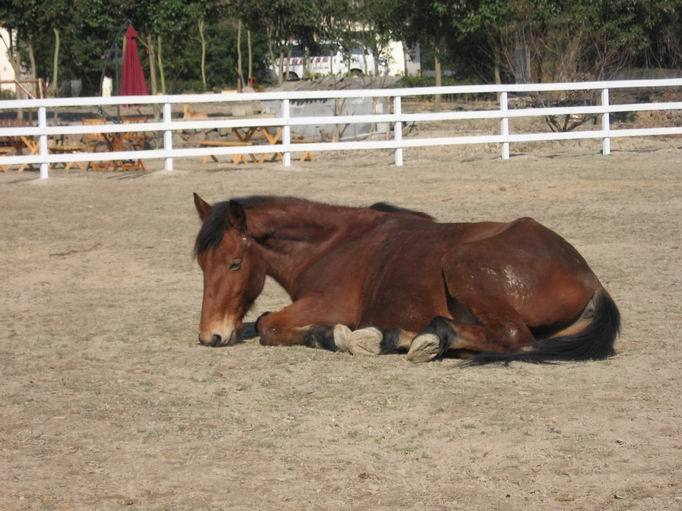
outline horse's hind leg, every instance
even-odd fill
[[[414,339],[407,358],[416,362],[431,360],[450,350],[514,353],[536,345],[536,340],[522,317],[512,304],[523,303],[531,291],[537,287],[537,269],[528,269],[527,253],[522,249],[515,250],[514,246],[490,239],[464,244],[445,254],[442,260],[443,277],[448,297],[448,311],[453,319],[437,318],[421,333]],[[499,256],[503,248],[504,254]]]
[[[425,362],[443,355],[446,351],[507,352],[516,352],[535,345],[535,340],[531,332],[515,310],[500,300],[489,299],[472,301],[466,304],[480,324],[469,324],[441,317],[434,318],[424,331],[417,335],[412,342],[407,357],[411,362]]]

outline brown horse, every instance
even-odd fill
[[[227,346],[237,341],[243,317],[262,290],[266,275],[273,277],[288,293],[293,303],[278,312],[263,314],[255,323],[262,345],[301,345],[359,353],[381,354],[407,351],[410,361],[429,361],[448,353],[470,358],[469,363],[603,359],[613,354],[613,345],[620,328],[619,310],[580,254],[560,236],[528,217],[505,223],[438,223],[426,214],[379,203],[367,208],[340,207],[294,198],[254,196],[210,205],[194,194],[195,205],[203,223],[194,250],[205,279],[199,338],[202,345]]]

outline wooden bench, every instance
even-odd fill
[[[252,141],[229,141],[209,140],[205,140],[199,143],[201,147],[229,147],[250,146],[254,145]],[[230,155],[233,164],[247,163],[246,156],[248,156],[252,162],[259,162],[257,155],[252,153],[248,154],[236,154]],[[211,159],[216,162],[218,162],[217,156],[213,155],[203,156],[202,163],[206,163]]]
[[[299,160],[302,161],[312,161],[313,159],[313,153],[310,151],[300,151],[300,155]],[[302,136],[298,136],[293,139],[294,144],[305,143],[310,143],[313,141],[307,140]]]
[[[136,132],[125,132],[120,134],[122,150],[129,151],[133,151],[144,150],[147,139],[147,132],[134,131]],[[117,166],[123,170],[146,170],[143,160],[139,159],[117,161]],[[120,120],[122,124],[146,123],[147,117],[143,115],[135,116],[121,116]]]
[[[295,148],[295,144],[304,143],[308,143],[312,141],[306,140],[302,137],[295,137],[292,141],[291,148],[290,152],[295,153],[300,153],[300,155],[297,159],[301,161],[313,161],[313,153],[310,151],[297,151]],[[276,153],[268,154],[264,154],[261,159],[261,162],[269,161],[272,162],[282,160],[284,153],[278,152]],[[280,140],[278,138],[276,141],[270,143],[276,143]]]
[[[72,154],[82,152],[87,148],[83,145],[70,145],[58,144],[49,146],[49,150],[51,153]],[[76,166],[81,170],[87,170],[87,162],[77,161],[71,161],[69,162],[60,163],[64,166],[64,170],[69,170],[75,166]]]
[[[16,151],[14,147],[0,147],[0,156],[8,155],[10,154],[14,154]],[[6,172],[10,169],[8,165],[0,165],[0,171]]]
[[[4,137],[4,136],[0,138],[0,147],[3,149],[14,149],[14,154],[19,155],[24,154],[27,149],[29,154],[38,154],[38,144],[32,136],[18,136]],[[19,119],[0,119],[0,127],[33,127],[36,125],[31,121]],[[33,166],[30,164],[22,164],[18,166],[18,171],[23,171],[25,168]]]
[[[86,152],[98,152],[107,151],[109,148],[106,138],[100,133],[87,133],[82,136],[81,142]],[[115,166],[114,161],[93,161],[88,163],[88,168],[95,170],[114,170]],[[105,119],[101,118],[82,118],[81,123],[85,126],[97,126],[105,124]]]

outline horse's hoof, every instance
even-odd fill
[[[349,352],[349,340],[351,335],[351,331],[346,325],[340,324],[336,324],[333,331],[333,336],[334,342],[336,346],[336,350],[342,352]]]
[[[439,356],[441,351],[441,345],[439,337],[433,334],[426,333],[416,336],[412,342],[406,359],[415,363],[429,362]]]
[[[349,342],[349,351],[354,355],[379,355],[381,352],[381,343],[384,335],[377,329],[373,327],[369,327],[353,331],[350,335]]]

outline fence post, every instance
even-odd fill
[[[610,138],[607,136],[610,130],[610,115],[608,111],[605,111],[602,115],[602,129],[604,133],[604,137],[602,140],[602,155],[610,155]],[[601,96],[601,103],[603,107],[608,108],[609,104],[609,89],[605,88],[606,89],[602,89]]]
[[[284,152],[283,153],[283,167],[291,167],[291,154],[290,150],[291,136],[289,123],[290,113],[290,104],[289,99],[282,99],[282,116],[285,122],[283,129],[283,135],[282,140]]]
[[[509,134],[509,119],[505,115],[508,110],[508,94],[506,91],[502,91],[499,96],[500,109],[503,116],[500,122],[500,133],[504,140]],[[510,157],[510,146],[509,142],[503,142],[501,146],[501,158],[504,160],[508,160]]]
[[[172,130],[168,128],[172,120],[172,105],[166,101],[163,106],[163,122],[166,126],[166,129],[164,131],[164,151],[172,151]],[[173,171],[173,158],[170,156],[166,156],[164,163],[164,170],[169,171]]]
[[[40,179],[48,179],[48,169],[49,165],[46,159],[48,152],[48,148],[47,135],[41,134],[39,137],[39,153],[41,157],[40,170]],[[46,107],[42,106],[38,108],[38,125],[41,130],[45,130],[47,126]]]
[[[397,145],[395,152],[395,166],[403,166],[403,148],[401,147],[402,141],[402,122],[399,120],[397,120],[394,125],[394,139]],[[401,109],[401,97],[397,95],[394,99],[394,106],[393,110],[395,115],[400,116],[402,112]]]

